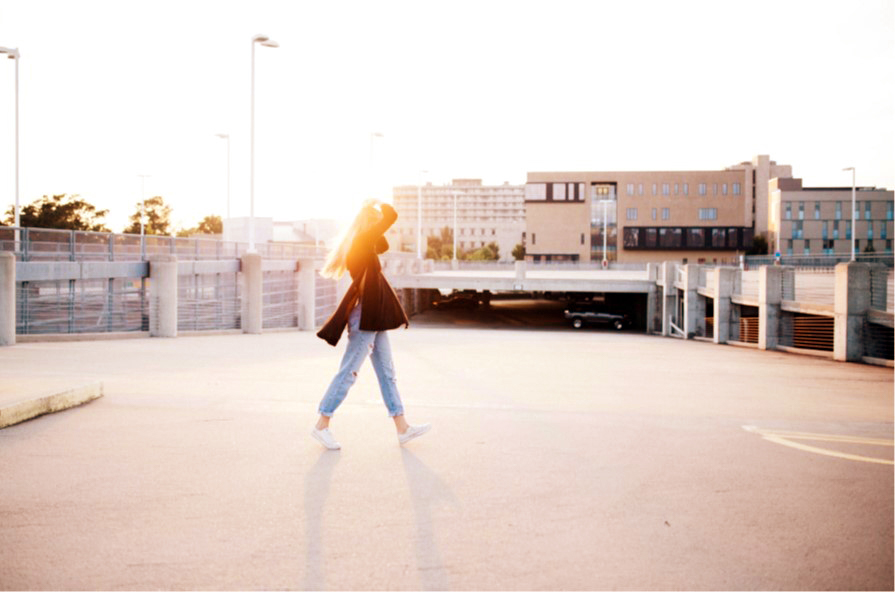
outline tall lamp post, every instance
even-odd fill
[[[250,128],[250,214],[249,237],[249,252],[255,252],[254,215],[254,115],[255,111],[254,107],[255,99],[255,47],[256,43],[266,47],[270,47],[275,48],[279,47],[278,43],[270,39],[267,36],[258,34],[252,38],[251,65],[251,105]]]
[[[230,203],[231,203],[230,196],[230,138],[229,134],[215,134],[219,138],[227,140],[227,200],[226,217],[228,220],[231,216]]]
[[[852,173],[851,213],[851,254],[850,261],[854,262],[856,260],[855,245],[856,227],[855,204],[856,193],[855,180],[855,167],[848,167],[843,169],[843,171],[851,171]]]
[[[15,174],[15,196],[14,219],[14,225],[17,229],[20,225],[19,179],[19,79],[19,68],[20,54],[17,48],[10,48],[0,47],[0,54],[7,54],[8,58],[15,60],[15,165],[16,169]]]
[[[421,173],[420,184],[418,187],[418,193],[417,222],[417,258],[422,260],[422,233],[421,229],[422,221],[422,188],[423,176],[428,172],[424,170]]]

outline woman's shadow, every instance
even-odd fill
[[[325,557],[323,541],[323,519],[326,501],[329,494],[334,468],[341,458],[340,454],[326,451],[321,453],[317,461],[305,476],[304,489],[304,515],[305,519],[306,559],[302,589],[309,590],[322,590],[324,586],[325,567],[324,562]]]
[[[418,571],[422,589],[431,590],[446,590],[451,589],[447,570],[441,558],[436,538],[433,517],[433,509],[446,503],[453,503],[455,499],[451,490],[445,482],[414,454],[405,448],[401,448],[401,454],[416,522],[416,530],[415,545]]]

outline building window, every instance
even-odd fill
[[[840,238],[839,235],[839,226],[841,222],[839,221],[834,221],[832,225],[833,227],[833,239],[836,240]]]
[[[638,183],[638,187],[637,189],[639,197],[644,195],[643,183]]]
[[[803,221],[793,221],[792,226],[792,239],[803,239]]]
[[[837,220],[841,220],[842,216],[842,203],[841,201],[837,201],[835,205],[835,219]]]
[[[788,239],[787,244],[787,255],[792,256],[793,254],[793,241]]]
[[[651,213],[651,219],[653,220],[657,220],[657,208],[652,208]]]
[[[705,244],[705,230],[702,228],[689,228],[687,235],[687,243],[688,247],[700,248],[704,248]]]
[[[726,247],[726,233],[724,229],[720,228],[713,228],[711,234],[712,246],[716,248],[722,248]]]
[[[790,201],[785,203],[784,215],[784,219],[787,220],[791,220],[792,218],[792,210]]]
[[[740,195],[741,193],[741,184],[739,183],[733,183],[733,188],[732,186],[733,191],[733,195]]]
[[[664,196],[668,196],[669,194],[669,184],[667,183],[663,183],[662,186],[662,195]]]
[[[679,183],[675,183],[674,186],[674,195],[679,195]]]
[[[825,221],[822,224],[822,237],[824,240],[828,239],[828,223],[829,222]]]
[[[728,185],[727,183],[723,183],[722,186],[722,195],[728,195]]]
[[[805,239],[804,244],[803,254],[805,255],[809,255],[810,253],[810,240]]]
[[[855,201],[854,208],[854,219],[860,219],[860,203],[859,201]]]
[[[701,182],[698,186],[698,193],[701,197],[706,195],[706,184]]]
[[[884,221],[880,226],[880,239],[887,239],[887,225]]]
[[[871,204],[870,200],[865,202],[864,215],[864,219],[867,220],[871,220]]]
[[[870,241],[874,238],[873,234],[873,221],[868,221],[867,237]]]
[[[627,208],[626,211],[626,219],[629,220],[637,220],[637,208]]]
[[[892,241],[893,240],[889,239],[885,241],[885,250],[888,254],[892,252]]]
[[[628,183],[627,186],[627,195],[629,196],[633,196],[634,194],[634,184],[632,183]]]
[[[653,196],[657,195],[657,185],[658,184],[654,183],[652,185],[652,194]]]
[[[546,201],[546,191],[547,185],[544,183],[528,183],[525,187],[525,201]]]
[[[659,244],[663,247],[680,247],[681,246],[682,229],[678,227],[674,228],[659,228]]]
[[[689,185],[688,183],[684,183],[683,186],[683,195],[686,196],[688,195],[689,189]]]
[[[533,231],[532,235],[531,233],[532,245],[535,245],[536,243],[536,235]]]
[[[699,208],[698,212],[698,216],[700,220],[717,220],[717,208]]]
[[[850,220],[846,220],[846,240],[851,240],[852,236],[852,227],[851,222]]]
[[[814,215],[814,219],[816,220],[820,220],[821,218],[821,209],[820,202],[815,202]]]
[[[645,247],[656,247],[658,244],[658,228],[646,228],[645,235]]]
[[[804,220],[804,202],[800,201],[799,203],[798,216],[798,220]]]
[[[894,202],[890,201],[886,203],[886,219],[889,220],[893,220],[893,203]]]
[[[834,240],[824,240],[822,246],[824,254],[830,255],[835,254],[834,244]]]
[[[585,233],[581,233],[580,236],[580,244],[583,245],[585,244]]]
[[[663,208],[662,211],[662,220],[669,220],[670,218],[670,212],[669,208]]]
[[[624,227],[623,242],[623,246],[626,248],[637,248],[639,245],[639,228],[633,227]]]
[[[552,195],[554,201],[566,201],[566,183],[554,183],[553,186],[553,197]]]

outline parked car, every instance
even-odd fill
[[[565,318],[571,322],[573,328],[578,329],[582,328],[586,324],[591,324],[608,325],[612,327],[616,330],[622,330],[630,325],[629,319],[627,315],[623,315],[605,312],[597,311],[585,308],[572,308],[564,311]]]
[[[471,310],[477,308],[481,298],[474,292],[465,292],[455,292],[439,300],[432,303],[433,308],[440,309],[460,309]]]

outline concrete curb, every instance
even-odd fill
[[[0,407],[0,429],[46,414],[64,410],[84,404],[103,396],[103,387],[101,382],[96,382],[69,389],[59,392],[20,401]]]

